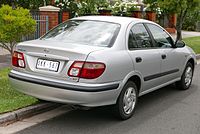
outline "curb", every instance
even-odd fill
[[[41,103],[34,105],[23,108],[12,112],[7,113],[0,115],[0,127],[8,125],[17,121],[21,120],[25,118],[30,117],[34,115],[42,113],[56,108],[62,105],[60,104],[54,103],[50,103],[46,102],[45,103]]]

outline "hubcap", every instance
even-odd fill
[[[129,87],[126,91],[124,96],[123,103],[123,107],[124,111],[127,115],[131,113],[134,109],[136,102],[136,92],[134,88],[133,87]]]
[[[187,67],[185,74],[185,83],[187,87],[189,86],[192,80],[192,78],[193,72],[191,67]]]

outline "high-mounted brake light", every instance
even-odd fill
[[[68,75],[74,77],[78,77],[88,79],[93,79],[97,78],[102,75],[102,74],[104,71],[106,66],[105,65],[105,64],[98,62],[87,62],[79,61],[75,61],[71,66],[68,72]]]
[[[16,67],[26,68],[25,67],[25,62],[23,53],[15,51],[14,52],[12,55],[12,65]]]

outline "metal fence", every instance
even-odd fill
[[[167,15],[168,14],[162,14],[158,16],[157,15],[157,20],[158,24],[162,26],[163,27],[169,27],[170,26],[169,19]]]
[[[37,24],[36,26],[36,30],[34,34],[30,35],[29,35],[22,37],[22,41],[32,40],[37,39],[43,35],[47,32],[48,32],[49,28],[48,29],[49,25],[49,21],[48,16],[38,15],[32,15],[33,19],[35,19]]]

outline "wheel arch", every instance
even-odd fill
[[[193,67],[194,70],[195,64],[195,60],[192,58],[190,58],[187,62],[187,63],[191,63]]]
[[[140,92],[143,87],[143,83],[144,83],[142,75],[138,72],[132,72],[128,74],[123,80],[121,85],[121,89],[123,89],[123,88],[128,81],[133,81],[136,85],[138,89],[138,94]],[[121,91],[120,92],[121,94]]]
[[[191,55],[187,57],[181,69],[181,72],[180,72],[182,76],[182,72],[183,73],[188,62],[190,62],[193,66],[193,71],[194,69],[196,64],[196,60],[194,56],[192,55]]]
[[[129,78],[127,82],[130,81],[134,82],[136,84],[138,91],[139,94],[141,87],[141,78],[137,75],[133,75],[133,76]]]

